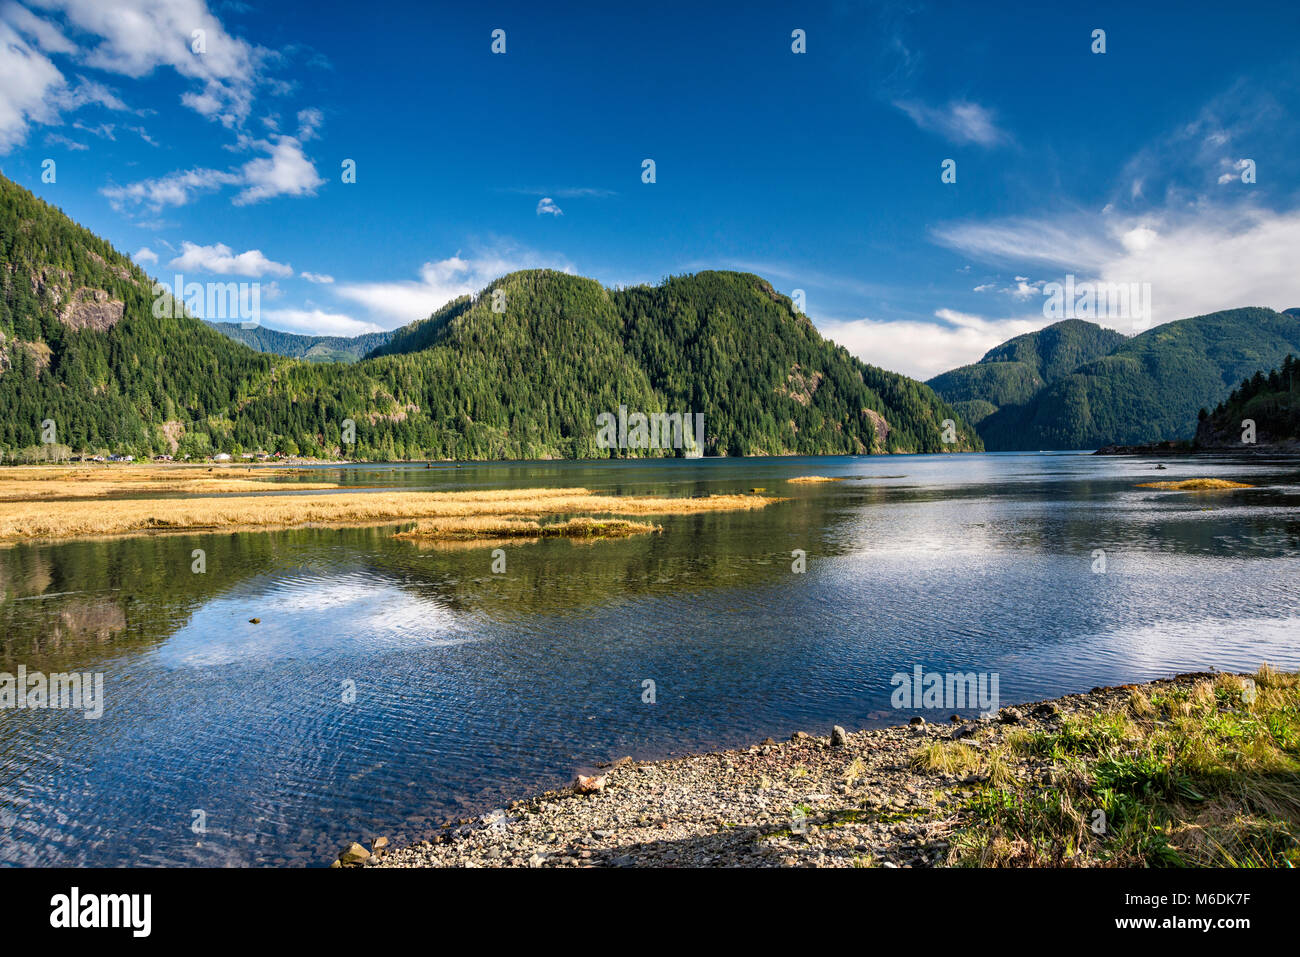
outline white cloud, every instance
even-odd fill
[[[261,144],[269,147],[270,156],[255,159],[244,165],[242,172],[245,189],[234,198],[234,205],[248,205],[270,198],[283,195],[294,196],[313,195],[324,182],[309,159],[305,156],[298,138],[280,135],[270,144]]]
[[[265,276],[293,276],[293,270],[290,266],[270,260],[260,250],[254,249],[236,255],[230,247],[223,244],[207,246],[198,245],[187,241],[181,243],[181,254],[169,263],[170,268],[223,275],[236,275],[257,278]]]
[[[309,282],[317,284],[332,284],[334,281],[334,277],[329,275],[315,273],[307,271],[300,272],[300,278],[307,280]]]
[[[65,86],[64,77],[51,61],[26,43],[10,25],[0,19],[0,75],[4,78],[0,88],[0,153],[7,152],[25,141],[30,123],[56,123],[58,115],[53,95]]]
[[[123,186],[111,186],[103,188],[102,193],[108,197],[114,208],[120,211],[132,204],[144,205],[155,211],[168,206],[181,206],[190,202],[196,194],[216,190],[242,181],[237,174],[210,169],[193,169],[175,172],[159,178],[142,180]]]
[[[138,250],[132,257],[134,261],[142,265],[148,263],[157,263],[159,258],[156,252],[146,246]]]
[[[87,145],[73,140],[63,134],[57,133],[50,133],[45,136],[44,142],[49,145],[60,145],[67,149],[74,151],[84,151],[90,149]]]
[[[134,204],[157,211],[165,207],[186,205],[201,193],[210,192],[229,186],[243,186],[233,199],[235,205],[248,205],[281,195],[294,196],[313,195],[324,182],[294,136],[278,136],[273,140],[244,140],[241,144],[265,150],[270,153],[231,170],[197,169],[178,171],[159,178],[142,180],[123,186],[105,187],[102,191],[116,209],[122,211]]]
[[[853,354],[867,363],[904,374],[924,381],[944,371],[976,361],[992,348],[1010,338],[1042,328],[1052,321],[1039,315],[994,320],[941,308],[935,314],[939,322],[912,320],[887,321],[867,319],[849,320],[817,320],[816,325],[825,336],[844,346]]]
[[[968,101],[952,101],[942,107],[932,107],[914,100],[895,101],[895,106],[905,112],[921,129],[937,133],[957,144],[974,143],[987,148],[1009,140],[1009,136],[998,126],[993,112],[980,104]]]
[[[314,138],[323,124],[323,113],[317,108],[308,108],[300,111],[297,115],[299,126],[298,138],[305,142]]]
[[[492,280],[512,271],[530,268],[551,268],[572,273],[574,268],[562,257],[544,255],[503,243],[495,249],[482,251],[472,257],[462,257],[460,253],[445,260],[427,262],[421,267],[418,280],[410,280],[341,284],[336,291],[339,296],[362,305],[378,319],[392,323],[403,324],[424,318],[458,296],[477,293]]]
[[[1190,210],[1181,208],[1125,217],[1080,214],[963,225],[938,231],[938,240],[976,258],[1045,266],[1058,270],[1056,282],[1073,273],[1077,280],[1110,283],[1150,283],[1152,325],[1234,307],[1265,306],[1281,309],[1300,304],[1300,273],[1294,265],[1300,261],[1300,210],[1279,213],[1241,201],[1230,206],[1203,203]],[[1132,331],[1129,320],[1100,321],[1123,331]]]
[[[307,335],[352,336],[381,331],[381,327],[371,322],[359,320],[345,314],[328,312],[318,309],[278,309],[262,311],[263,321],[269,327]]]
[[[542,197],[538,203],[536,210],[537,215],[549,214],[556,216],[564,215],[562,211],[550,197]]]
[[[70,28],[94,39],[80,49],[79,58],[90,67],[135,78],[145,77],[159,67],[170,67],[179,74],[202,84],[202,92],[185,92],[181,101],[201,114],[229,126],[238,126],[247,116],[265,52],[228,33],[203,0],[115,0],[110,4],[99,0],[34,0],[35,5],[63,16]],[[194,52],[195,31],[202,31],[203,53]]]
[[[0,152],[6,152],[25,141],[31,123],[57,125],[62,114],[90,105],[125,111],[127,106],[108,86],[80,77],[72,87],[50,57],[62,57],[78,65],[138,79],[164,66],[200,84],[200,90],[183,93],[181,101],[201,114],[236,129],[248,116],[267,52],[229,34],[201,0],[28,0],[39,13],[11,0],[0,7],[0,131]],[[203,31],[204,53],[194,52],[194,31]]]

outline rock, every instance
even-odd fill
[[[959,724],[963,722],[963,719],[958,715],[954,714],[950,716],[949,722],[956,724]]]
[[[348,845],[339,855],[340,866],[349,867],[361,866],[371,857],[370,852],[365,849],[361,844],[354,842]]]
[[[926,720],[920,716],[915,716],[911,718],[909,723],[914,726],[922,726],[926,724]]]
[[[1022,722],[1024,718],[1023,713],[1014,707],[1002,708],[998,713],[998,721],[1005,724],[1018,724]]]
[[[590,776],[578,775],[574,786],[577,793],[584,794],[595,794],[603,792],[608,780],[608,775]]]
[[[528,859],[527,866],[531,868],[537,868],[543,866],[547,860],[547,856],[540,853],[535,853]]]
[[[1047,702],[1037,706],[1032,710],[1032,714],[1037,717],[1044,718],[1054,716],[1060,713],[1060,707],[1052,702]]]
[[[379,856],[387,852],[390,843],[389,838],[384,836],[373,839],[371,849],[372,855]]]
[[[768,737],[759,742],[760,746],[771,746],[775,745],[774,740],[770,737]]]
[[[249,619],[249,623],[255,624],[259,624],[260,622],[260,618],[253,618]]]
[[[805,732],[801,731],[797,731],[792,734],[791,739],[793,741],[801,741],[809,739],[811,737]]]
[[[830,742],[833,747],[838,747],[847,746],[848,742],[848,738],[845,729],[840,726],[835,725],[832,730]]]

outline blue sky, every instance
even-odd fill
[[[1004,338],[1045,325],[1042,285],[1065,279],[1149,283],[1155,323],[1236,305],[1300,306],[1300,9],[1293,3],[1072,4],[1059,12],[1020,4],[548,4],[401,2],[248,3],[196,0],[0,0],[0,169],[166,279],[260,281],[263,325],[299,332],[348,334],[401,325],[511,269],[546,265],[620,285],[706,268],[751,269],[788,294],[800,288],[818,328],[871,363],[923,377],[975,358]],[[956,160],[956,183],[940,182],[943,160]],[[493,29],[505,29],[506,53],[491,53]],[[806,54],[792,52],[793,30],[806,31]],[[656,183],[641,182],[645,158],[656,161]],[[1105,29],[1106,53],[1092,53],[1094,29]],[[345,159],[356,161],[356,183],[341,182]],[[1255,183],[1240,181],[1244,159],[1254,161]],[[43,161],[55,161],[55,182],[42,182]]]

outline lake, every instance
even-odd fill
[[[420,545],[391,538],[398,526],[141,537],[0,548],[0,671],[102,673],[105,702],[100,719],[65,710],[0,710],[0,862],[12,865],[326,865],[346,842],[386,834],[397,842],[425,838],[445,820],[477,815],[626,754],[642,759],[755,743],[764,737],[904,722],[914,713],[942,722],[951,711],[893,709],[891,676],[915,669],[998,674],[1002,704],[1193,670],[1300,666],[1300,461],[1262,456],[1164,460],[1043,453],[1015,454],[320,467],[313,475],[358,486],[439,490],[473,487],[582,486],[604,492],[692,495],[760,489],[789,499],[763,510],[662,517],[662,534],[588,543],[549,540],[505,546],[505,572],[494,574],[492,548],[479,544]],[[1236,492],[1178,493],[1136,488],[1137,482],[1208,476],[1258,485]],[[785,480],[813,473],[845,481],[799,485]]]

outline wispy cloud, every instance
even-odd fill
[[[143,207],[155,212],[169,206],[183,206],[193,201],[197,196],[230,187],[241,187],[232,200],[235,206],[249,205],[280,196],[300,197],[313,195],[325,182],[304,152],[300,137],[276,134],[267,139],[241,138],[240,146],[263,151],[268,155],[255,158],[239,166],[224,170],[205,168],[177,171],[161,177],[142,180],[122,186],[107,186],[102,191],[116,210],[123,211],[136,207]]]
[[[543,197],[537,204],[536,211],[537,215],[548,215],[559,216],[563,215],[563,211],[555,203],[553,199],[549,197]]]
[[[268,327],[301,334],[351,337],[367,333],[382,331],[380,325],[357,319],[344,313],[332,312],[316,308],[305,308],[297,309],[286,308],[262,311],[263,320]]]
[[[916,100],[901,100],[895,102],[895,106],[907,114],[921,129],[937,133],[952,142],[961,145],[972,143],[986,147],[991,147],[1010,141],[1010,136],[998,124],[992,110],[977,103],[964,100],[955,100],[941,107],[932,107]]]

